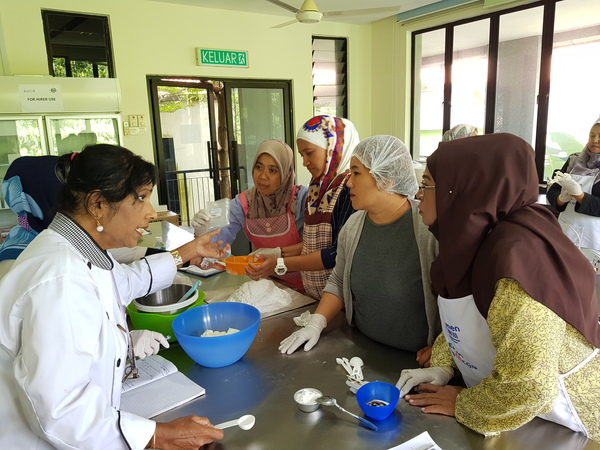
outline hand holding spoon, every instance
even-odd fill
[[[215,428],[223,429],[234,426],[239,426],[243,430],[250,430],[254,426],[255,422],[255,416],[251,415],[245,415],[237,419],[225,422],[215,425]]]

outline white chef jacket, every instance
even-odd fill
[[[177,270],[170,253],[153,255],[130,265],[120,265],[96,244],[86,232],[64,215],[58,213],[51,225],[33,240],[15,262],[13,268],[0,282],[0,449],[143,449],[151,438],[155,428],[154,422],[120,410],[121,382],[126,361],[128,337],[116,324],[127,329],[125,306],[134,299],[167,287],[172,283]]]

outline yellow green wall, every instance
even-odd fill
[[[312,116],[311,39],[313,35],[340,37],[347,37],[349,42],[349,116],[363,137],[371,135],[371,68],[369,63],[371,50],[371,25],[352,25],[323,21],[315,25],[297,24],[277,29],[270,27],[287,21],[287,17],[244,13],[140,0],[0,0],[0,52],[2,56],[1,75],[48,75],[47,59],[41,14],[42,9],[105,15],[109,16],[115,65],[122,92],[122,115],[145,114],[149,124],[150,113],[146,75],[171,75],[257,79],[292,79],[294,130]],[[248,50],[250,67],[246,69],[200,67],[196,65],[195,47]],[[151,130],[143,134],[125,137],[124,145],[149,160],[154,160]],[[300,182],[307,183],[310,175],[304,170],[299,170]]]
[[[169,75],[261,79],[289,79],[293,81],[294,130],[312,115],[311,42],[312,35],[348,38],[348,79],[349,117],[355,124],[362,138],[377,134],[393,134],[408,143],[410,114],[410,32],[494,11],[482,7],[481,2],[450,12],[444,12],[398,24],[393,16],[367,25],[349,25],[324,20],[317,24],[296,24],[276,29],[270,27],[286,21],[286,17],[236,12],[141,0],[0,0],[0,75],[48,75],[45,43],[40,10],[45,9],[105,15],[109,16],[116,69],[122,92],[122,115],[145,114],[149,124],[150,115],[146,75]],[[248,50],[250,65],[249,69],[199,67],[195,64],[195,47]],[[125,137],[124,145],[148,159],[154,160],[151,130],[144,134]],[[310,175],[304,170],[298,170],[300,182],[306,184]],[[528,2],[509,2],[510,7]]]

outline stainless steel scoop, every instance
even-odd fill
[[[316,402],[322,405],[327,406],[334,406],[346,413],[350,415],[358,420],[364,425],[376,431],[378,430],[378,427],[369,421],[365,419],[354,414],[340,406],[337,402],[335,398],[328,396],[322,396],[315,399]]]

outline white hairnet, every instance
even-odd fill
[[[412,197],[417,193],[418,187],[411,156],[405,144],[399,139],[393,136],[383,135],[378,135],[366,139],[360,142],[356,147],[353,154],[362,164],[369,169],[371,174],[375,180],[378,188],[384,192],[396,193],[410,197]]]

